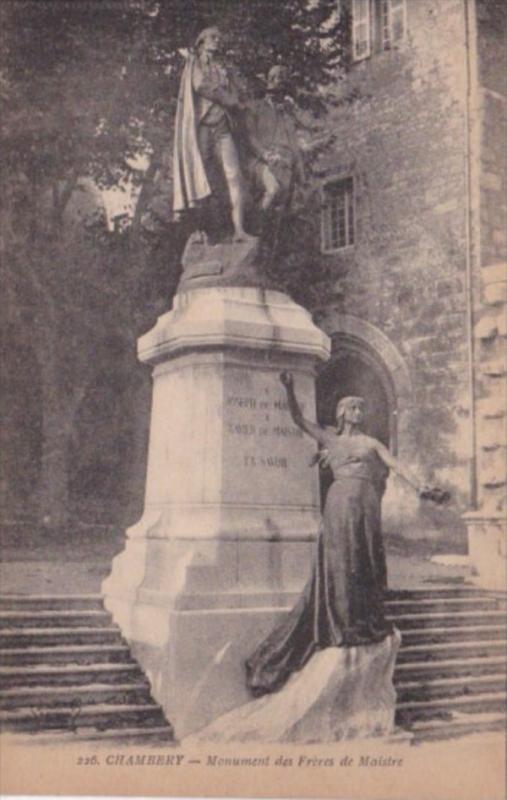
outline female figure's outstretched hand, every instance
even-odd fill
[[[451,495],[449,491],[437,486],[423,485],[419,490],[419,497],[424,500],[428,500],[438,505],[442,505],[447,503],[451,500]]]
[[[439,487],[419,483],[418,478],[397,459],[390,452],[383,444],[376,440],[374,440],[376,451],[386,465],[406,481],[417,493],[421,500],[428,500],[440,505],[447,503],[451,498],[450,492]]]

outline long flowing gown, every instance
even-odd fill
[[[247,685],[251,693],[257,697],[281,688],[292,672],[302,668],[316,650],[333,646],[353,646],[379,642],[392,632],[392,626],[384,617],[383,600],[387,584],[386,560],[381,531],[381,501],[388,470],[373,448],[357,456],[344,457],[330,452],[334,479],[326,498],[313,573],[295,607],[258,647],[246,662]]]

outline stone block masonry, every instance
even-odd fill
[[[332,150],[321,157],[318,167],[324,179],[354,177],[355,245],[326,256],[334,267],[344,294],[339,303],[327,301],[328,317],[340,311],[369,322],[387,336],[406,363],[411,383],[411,395],[398,438],[399,454],[419,473],[452,489],[454,511],[466,511],[474,500],[474,459],[480,460],[480,445],[474,442],[474,393],[481,395],[487,382],[496,393],[501,379],[480,374],[470,330],[469,308],[471,304],[476,322],[484,312],[484,302],[497,305],[505,287],[482,281],[481,267],[506,261],[505,213],[506,157],[505,78],[502,74],[507,10],[506,3],[479,0],[473,26],[466,18],[463,0],[407,2],[407,30],[405,39],[390,51],[377,52],[354,64],[336,91],[338,96],[352,94],[355,99],[332,112],[332,126],[337,140]],[[468,165],[473,160],[474,198],[469,196]],[[471,111],[469,81],[479,88]],[[318,317],[326,320],[326,301]],[[475,47],[476,61],[469,61]]]

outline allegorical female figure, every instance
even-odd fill
[[[290,412],[295,423],[318,442],[322,459],[332,470],[334,479],[327,494],[313,573],[297,604],[284,620],[259,646],[246,663],[248,688],[255,697],[281,688],[292,672],[303,667],[315,650],[335,646],[349,647],[380,642],[393,631],[384,615],[383,600],[386,589],[386,561],[381,532],[381,499],[388,473],[391,468],[424,497],[433,490],[419,486],[416,478],[398,462],[382,443],[361,431],[364,403],[360,397],[346,397],[338,403],[335,428],[325,428],[304,418],[295,395],[292,374],[285,372],[280,375],[287,392]]]

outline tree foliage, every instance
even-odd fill
[[[4,107],[2,137],[8,158],[2,162],[4,170],[21,170],[35,182],[55,179],[69,181],[77,176],[90,175],[102,185],[111,185],[126,177],[142,178],[131,160],[140,153],[159,152],[167,141],[173,114],[182,59],[178,49],[192,45],[199,31],[207,25],[218,24],[226,34],[228,55],[251,82],[267,72],[272,63],[284,62],[289,68],[292,94],[299,104],[316,112],[324,110],[323,89],[335,79],[334,69],[344,52],[343,27],[336,18],[336,0],[279,0],[275,10],[271,0],[127,0],[87,2],[63,0],[6,0],[2,6],[2,80]]]
[[[76,420],[83,402],[95,395],[98,376],[112,371],[110,391],[117,397],[128,391],[129,381],[121,378],[121,369],[134,371],[134,340],[168,304],[175,286],[183,231],[172,225],[161,236],[147,237],[138,224],[155,172],[168,155],[182,60],[179,49],[191,46],[201,28],[217,24],[226,35],[227,57],[236,64],[253,91],[274,62],[289,66],[291,94],[299,107],[317,116],[326,110],[326,88],[333,89],[337,67],[346,57],[344,20],[336,15],[337,0],[203,0],[4,0],[0,7],[0,65],[2,210],[0,240],[9,309],[5,325],[35,349],[42,375],[43,446],[42,474],[49,487],[44,509],[68,506],[68,485],[61,487],[70,471],[70,455],[76,451]],[[132,227],[121,231],[107,231],[103,219],[75,218],[71,205],[83,190],[83,178],[99,189],[136,183],[140,192]],[[286,261],[282,282],[300,287],[300,300],[309,298],[308,255],[312,237],[311,224],[303,228],[295,221],[287,229],[302,235],[305,247]],[[121,341],[131,354],[120,369],[110,341]],[[104,460],[111,468],[111,455]]]

